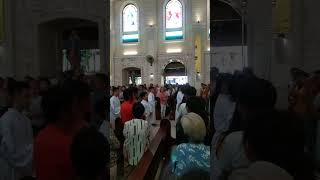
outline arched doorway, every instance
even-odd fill
[[[128,67],[130,68],[126,68],[122,70],[123,85],[134,84],[138,85],[142,84],[142,80],[141,69],[133,67]]]
[[[58,73],[64,71],[71,69],[70,60],[71,59],[69,54],[76,54],[76,59],[80,61],[79,65],[83,72],[88,73],[96,72],[100,71],[100,55],[99,36],[99,32],[98,23],[88,20],[73,18],[59,18],[45,22],[38,25],[38,55],[41,75],[54,76]],[[75,42],[70,36],[75,32],[76,38]]]
[[[165,67],[163,71],[164,83],[167,84],[184,84],[188,83],[188,77],[186,72],[186,68],[184,64],[178,61],[171,61],[173,62],[169,62]]]

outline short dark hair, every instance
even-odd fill
[[[195,97],[191,97],[186,101],[186,105],[187,107],[190,111],[195,113],[202,110],[205,110],[205,103],[204,99],[200,97],[194,96]]]
[[[247,127],[244,132],[243,143],[250,146],[253,151],[256,160],[267,161],[275,164],[285,169],[290,173],[296,170],[294,166],[299,162],[299,158],[303,157],[304,147],[303,125],[302,121],[296,118],[296,116],[285,111],[269,110],[271,111],[267,111],[256,113],[253,117],[249,118]]]
[[[51,83],[49,79],[44,77],[40,77],[39,79],[40,83],[41,81],[44,82],[46,82],[49,86]]]
[[[130,89],[125,89],[123,92],[123,97],[125,101],[127,101],[131,99],[133,95],[133,93],[131,89],[129,88]]]
[[[120,89],[117,87],[113,87],[112,90],[112,92],[118,91]]]
[[[320,70],[316,70],[315,69],[314,74],[319,75],[320,75]]]
[[[135,87],[131,87],[131,92],[132,90],[133,95],[138,95],[138,88]]]
[[[25,81],[29,81],[34,80],[34,78],[30,76],[25,76],[24,80],[25,78]]]
[[[184,93],[185,96],[189,97],[196,96],[197,92],[197,91],[194,87],[190,86],[186,86]]]
[[[266,80],[262,79],[254,78],[249,78],[251,79],[247,79],[243,80],[241,84],[239,82],[239,90],[237,93],[236,98],[239,103],[248,107],[259,108],[274,108],[275,105],[277,100],[277,93],[275,88],[272,84],[272,83]]]
[[[109,100],[108,102],[107,98],[101,98],[99,99],[98,100],[96,104],[95,102],[94,108],[94,112],[102,118],[104,119],[108,117],[105,116],[107,116],[107,112],[109,105],[108,107]]]
[[[87,84],[83,83],[82,81],[76,80],[68,80],[62,84],[56,85],[50,88],[49,88],[48,92],[44,95],[42,102],[42,108],[45,116],[49,121],[53,121],[57,120],[57,119],[61,113],[68,111],[72,104],[75,99],[82,100],[89,97],[90,93],[90,90]]]
[[[134,104],[133,107],[132,111],[134,118],[140,118],[144,115],[145,109],[143,105],[139,102],[138,102]]]
[[[11,78],[8,78],[6,79],[7,83],[7,92],[9,96],[11,95],[12,97],[13,93],[13,92],[15,88],[17,81],[15,79]]]
[[[29,88],[29,87],[28,83],[19,81],[12,81],[8,88],[8,93],[11,97],[12,96],[19,94],[24,90]]]
[[[209,122],[209,115],[206,109],[206,104],[205,100],[201,97],[194,96],[189,98],[186,101],[186,106],[190,112],[192,112],[198,114],[203,119],[206,125],[207,126]]]
[[[71,147],[71,157],[72,163],[77,175],[84,179],[95,179],[104,174],[106,170],[109,161],[110,153],[110,149],[109,144],[106,138],[99,132],[93,128],[85,128],[80,131],[74,138]]]
[[[180,180],[193,180],[197,179],[202,180],[210,180],[210,173],[206,171],[199,169],[193,169],[187,172],[179,178],[177,179]]]
[[[140,98],[141,98],[145,97],[148,93],[144,91],[140,93]]]

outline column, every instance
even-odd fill
[[[249,0],[247,4],[247,23],[248,57],[248,61],[249,67],[252,67],[254,71],[258,76],[262,78],[269,79],[270,77],[270,69],[272,57],[272,2],[269,0],[261,0],[257,1],[253,0]]]

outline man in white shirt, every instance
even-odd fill
[[[178,87],[178,91],[176,99],[177,104],[176,105],[175,120],[177,124],[177,121],[179,117],[179,108],[184,96],[183,92],[184,88],[185,87],[182,86]]]
[[[234,113],[235,112],[236,104],[232,99],[231,95],[229,93],[229,89],[231,81],[227,81],[230,79],[225,79],[222,83],[221,89],[221,93],[218,96],[214,109],[213,116],[214,122],[215,132],[214,136],[212,140],[213,146],[215,146],[217,139],[220,135],[221,134],[229,130],[230,124],[231,124]]]
[[[189,86],[185,88],[185,94],[183,95],[184,101],[183,103],[182,101],[178,107],[178,113],[177,111],[176,117],[177,117],[176,121],[178,124],[180,120],[184,115],[188,114],[188,111],[186,105],[186,100],[187,102],[188,98],[196,96],[197,91],[194,87],[190,86]]]
[[[150,123],[150,119],[152,114],[152,110],[149,103],[148,102],[148,93],[146,92],[141,92],[140,94],[141,104],[144,106],[145,110],[144,115],[148,123],[149,121]]]
[[[145,110],[144,107],[141,103],[135,103],[133,107],[133,113],[134,119],[130,120],[125,123],[123,133],[125,138],[124,147],[124,152],[125,158],[130,166],[136,166],[147,149],[149,145],[150,131],[148,124],[148,122],[142,119],[144,115]]]
[[[236,169],[241,168],[246,168],[249,164],[250,162],[247,157],[245,151],[245,149],[242,142],[243,137],[243,133],[242,131],[238,131],[230,134],[226,136],[223,142],[219,142],[218,147],[219,147],[217,151],[217,147],[213,147],[214,151],[211,151],[212,165],[213,163],[212,169],[211,180],[219,180],[224,179],[225,175],[229,173]]]
[[[29,92],[28,85],[22,82],[16,82],[14,89],[10,93],[12,97],[13,102],[13,106],[1,117],[0,122],[0,179],[7,180],[19,180],[24,177],[32,175],[33,146],[33,135],[31,122],[22,112],[26,109],[29,104]]]
[[[149,86],[148,102],[152,110],[151,115],[150,121],[147,121],[152,125],[156,125],[156,107],[155,92],[155,88],[151,86],[150,88]]]
[[[112,128],[115,128],[115,120],[120,117],[121,106],[119,98],[119,89],[118,87],[114,87],[112,91],[113,91],[113,95],[110,99],[110,122],[112,126]]]

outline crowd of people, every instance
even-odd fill
[[[311,180],[318,164],[315,160],[317,155],[317,124],[320,117],[320,72],[307,73],[294,67],[290,72],[292,80],[289,84],[288,108],[280,110],[275,107],[278,100],[277,90],[271,82],[257,77],[249,68],[230,74],[216,72],[211,79],[212,84],[201,84],[201,88],[197,89],[189,84],[181,85],[133,85],[110,87],[107,75],[98,73],[92,76],[87,76],[71,72],[67,72],[57,79],[36,78],[26,77],[22,82],[12,78],[0,79],[0,180],[19,180],[32,177],[38,180],[75,180],[126,179],[137,165],[152,142],[151,130],[157,127],[163,119],[171,120],[176,129],[174,144],[170,149],[171,154],[169,163],[165,165],[161,178],[168,179],[193,179],[232,180],[270,179],[281,180]]]
[[[12,78],[0,79],[1,116],[0,121],[0,179],[7,180],[36,179],[40,180],[101,179],[107,179],[109,175],[108,167],[110,162],[109,132],[108,128],[108,103],[107,99],[108,79],[106,75],[102,74],[97,74],[92,77],[88,77],[67,72],[58,79],[36,78],[27,77],[22,81],[18,81]]]
[[[233,74],[219,74],[215,77],[216,81],[215,91],[212,97],[213,123],[211,126],[215,131],[212,141],[211,148],[211,179],[215,180],[230,179],[228,180],[241,179],[277,179],[282,180],[289,179],[300,180],[314,179],[313,175],[315,159],[314,155],[318,152],[314,149],[316,132],[310,136],[310,129],[305,129],[311,127],[315,130],[315,125],[319,119],[319,109],[318,100],[320,93],[320,81],[318,72],[310,73],[305,73],[300,70],[294,68],[291,70],[292,80],[289,84],[289,107],[281,110],[276,108],[276,103],[278,99],[277,91],[271,82],[259,78],[254,75],[250,69],[246,69],[242,72],[237,72]],[[310,139],[314,140],[310,143]]]
[[[152,140],[151,133],[152,128],[160,125],[159,120],[165,119],[169,119],[173,121],[178,122],[182,117],[188,113],[187,106],[187,99],[195,97],[197,93],[196,89],[188,84],[184,85],[168,85],[162,86],[150,84],[149,86],[145,85],[131,85],[119,87],[111,87],[110,90],[112,95],[110,99],[110,116],[112,133],[114,133],[120,143],[121,150],[117,149],[113,149],[114,152],[120,152],[114,162],[115,162],[119,159],[124,159],[123,162],[114,163],[112,168],[111,179],[121,176],[127,177],[141,159],[144,153],[149,147],[150,141]],[[199,97],[190,101],[190,110],[194,110],[196,112],[204,112],[200,115],[206,116],[207,122],[209,117],[207,112],[209,95],[208,88],[208,85],[202,84]],[[124,166],[124,171],[123,173],[115,169],[120,169]],[[180,142],[186,142],[186,138],[181,138]],[[183,136],[184,132],[177,135]]]

